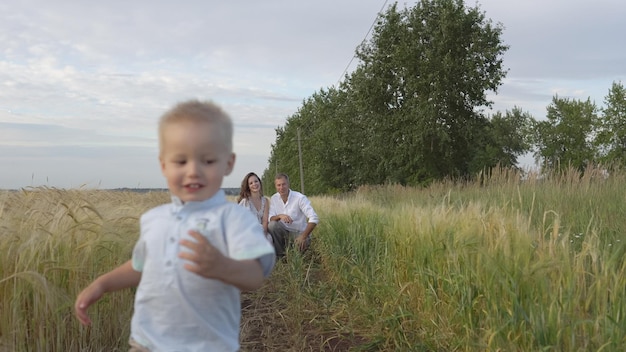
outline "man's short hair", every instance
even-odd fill
[[[289,184],[290,182],[288,175],[285,173],[277,173],[275,177],[275,180],[281,179],[285,179]]]

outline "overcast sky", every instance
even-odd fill
[[[0,188],[15,189],[40,185],[62,188],[166,188],[157,160],[156,122],[159,116],[176,102],[192,98],[214,100],[234,118],[237,161],[233,174],[225,179],[223,187],[237,187],[248,171],[264,172],[276,131],[313,93],[337,84],[347,68],[349,73],[355,68],[354,51],[368,33],[379,11],[393,3],[382,0],[248,1],[183,0],[173,1],[117,1],[22,0],[0,2]],[[485,0],[478,2],[489,18],[504,25],[503,42],[510,46],[503,59],[509,74],[496,95],[491,95],[495,111],[506,111],[518,106],[540,120],[554,95],[593,100],[600,106],[614,81],[626,83],[626,3],[622,0],[533,0],[519,1]],[[415,1],[398,3],[413,6]]]

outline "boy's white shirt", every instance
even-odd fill
[[[152,351],[205,351],[210,350],[235,351],[239,349],[239,327],[241,313],[240,292],[237,288],[217,280],[207,279],[183,269],[184,260],[178,258],[179,250],[188,250],[178,244],[181,238],[193,239],[187,232],[194,229],[203,234],[206,239],[224,255],[236,260],[259,259],[266,277],[271,272],[275,259],[274,248],[265,238],[256,218],[246,209],[227,200],[222,190],[206,201],[182,204],[178,198],[172,196],[172,203],[159,206],[148,211],[141,218],[141,235],[134,248],[132,260],[134,270],[142,271],[142,277],[136,292],[134,313],[131,323],[131,338]]]

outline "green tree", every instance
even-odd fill
[[[601,126],[596,141],[601,156],[600,160],[605,164],[615,167],[626,167],[626,90],[621,83],[613,82],[612,86],[604,100],[606,106],[602,109]]]
[[[297,125],[299,122],[299,115],[296,113],[287,119],[285,126],[281,127],[280,126],[275,129],[276,135],[275,143],[271,147],[271,153],[268,162],[268,167],[264,172],[262,177],[265,188],[268,193],[273,189],[274,179],[277,172],[286,172],[290,177],[292,189],[299,189],[300,184],[298,170],[299,170],[298,157],[297,134]]]
[[[492,103],[487,99],[487,91],[495,92],[505,76],[501,56],[508,47],[501,42],[502,25],[490,22],[478,7],[467,8],[462,0],[423,0],[413,7],[400,10],[395,3],[378,19],[371,39],[360,46],[355,53],[361,61],[353,73],[347,75],[339,87],[320,91],[305,101],[301,109],[291,117],[283,128],[277,129],[277,139],[270,158],[270,167],[280,165],[279,169],[290,174],[294,186],[297,170],[296,128],[304,132],[302,144],[305,160],[305,182],[313,185],[306,187],[308,193],[349,190],[364,184],[398,183],[412,185],[424,184],[443,177],[467,176],[484,166],[477,155],[486,153],[485,134],[497,139],[504,124],[491,128],[491,123],[481,112]]]
[[[378,157],[373,159],[377,164],[373,175],[378,177],[374,181],[398,182],[405,184],[417,184],[448,176],[467,176],[471,171],[469,165],[486,120],[478,111],[490,104],[486,96],[487,91],[496,91],[506,73],[502,66],[501,56],[507,48],[500,40],[502,26],[492,24],[478,8],[466,8],[462,0],[422,0],[413,8],[401,10],[392,5],[376,27],[371,40],[360,47],[357,54],[362,63],[359,70],[348,80],[354,96],[363,104],[369,126],[376,128],[370,141]]]
[[[345,125],[342,121],[343,117],[340,113],[342,109],[343,93],[335,89],[319,91],[306,100],[299,112],[301,118],[300,137],[305,173],[305,189],[307,193],[322,193],[331,190],[342,191],[344,186],[352,177],[344,149],[340,150],[340,146],[347,141],[341,139]]]
[[[589,99],[583,101],[555,96],[547,109],[547,120],[538,122],[535,128],[535,140],[536,146],[535,159],[545,168],[556,170],[572,167],[582,171],[590,164],[596,162],[596,150],[593,144],[593,138],[599,124],[596,105]]]
[[[484,134],[480,142],[476,147],[470,169],[475,172],[485,169],[489,169],[496,166],[517,168],[518,157],[530,151],[532,144],[531,137],[535,119],[527,112],[523,112],[520,107],[515,107],[510,111],[507,110],[504,114],[498,112],[491,117],[490,123],[486,123],[484,127]]]
[[[311,141],[308,145],[314,154],[317,180],[319,187],[315,187],[315,191],[326,192],[342,192],[351,190],[363,182],[360,173],[364,164],[364,145],[363,141],[367,132],[359,122],[358,115],[353,114],[357,109],[351,104],[346,90],[330,89],[326,91],[316,95],[315,113],[317,117],[315,124],[316,127],[310,135]]]

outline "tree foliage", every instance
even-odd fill
[[[589,99],[583,101],[555,96],[547,109],[546,120],[537,123],[535,129],[537,150],[535,154],[536,160],[545,168],[556,170],[572,167],[582,171],[596,160],[596,150],[593,143],[599,123],[596,105]]]
[[[481,111],[492,103],[487,99],[487,91],[496,92],[506,74],[501,57],[508,47],[501,42],[502,25],[492,23],[478,7],[466,7],[462,0],[424,0],[409,8],[399,9],[397,4],[391,6],[379,17],[371,39],[357,48],[356,55],[360,61],[358,67],[346,77],[339,87],[317,92],[305,100],[301,108],[287,120],[286,125],[277,129],[277,138],[270,157],[270,166],[263,177],[266,181],[272,178],[274,169],[291,174],[292,188],[297,189],[299,170],[296,131],[300,130],[306,189],[308,193],[345,191],[364,184],[397,183],[414,186],[446,177],[467,177],[486,166],[515,164],[516,157],[525,150],[517,138],[511,138],[516,132],[514,117],[526,116],[520,112],[516,115],[497,115],[490,121]]]
[[[522,111],[521,107],[516,107],[504,113],[498,112],[491,118],[490,122],[484,125],[483,137],[479,140],[469,169],[475,173],[479,171],[492,168],[497,166],[502,167],[518,168],[517,163],[517,158],[531,149],[532,143],[531,137],[535,121],[530,113]]]
[[[600,162],[615,167],[626,167],[626,90],[620,82],[613,82],[612,86],[604,100],[605,106],[602,111],[601,123],[596,140],[596,144],[600,157]]]

